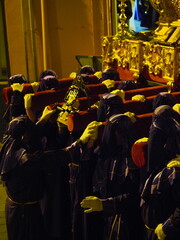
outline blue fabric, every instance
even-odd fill
[[[134,19],[140,21],[142,17],[141,14],[139,5],[140,1],[141,0],[135,0],[134,13]]]

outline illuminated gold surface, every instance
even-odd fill
[[[145,40],[142,35],[144,34],[131,36],[133,35],[128,32],[126,25],[126,19],[124,11],[126,4],[126,0],[120,0],[121,13],[119,20],[118,33],[114,36],[106,36],[102,37],[102,46],[103,68],[107,67],[109,62],[117,61],[118,65],[124,68],[127,68],[134,73],[139,74],[146,65],[150,74],[161,76],[167,84],[169,91],[171,91],[175,81],[177,81],[178,77],[180,73],[180,18],[180,0],[151,0],[152,6],[158,11],[160,15],[157,28],[148,35],[149,39]]]

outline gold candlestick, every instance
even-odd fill
[[[126,0],[119,0],[120,2],[118,6],[120,9],[120,15],[118,21],[119,19],[118,30],[118,31],[116,35],[118,35],[118,37],[123,38],[123,39],[131,36],[130,32],[128,30],[127,18],[125,12],[125,8],[127,7]]]

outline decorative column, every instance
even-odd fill
[[[118,31],[116,35],[122,39],[124,39],[132,35],[130,33],[128,30],[127,18],[125,12],[125,8],[127,7],[126,0],[119,0],[120,2],[121,3],[117,6],[120,8],[120,14],[119,18]]]

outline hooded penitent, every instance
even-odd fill
[[[104,70],[104,72],[102,73],[102,77],[101,82],[103,82],[103,81],[108,79],[116,81],[120,81],[120,79],[119,72],[113,69],[108,69]]]
[[[174,96],[170,93],[166,92],[162,92],[160,93],[154,98],[153,103],[153,110],[154,110],[159,106],[163,105],[167,105],[171,107],[177,103],[177,101],[175,97],[176,96]]]
[[[126,111],[124,105],[122,98],[118,95],[113,93],[108,93],[103,95],[100,101],[100,103],[99,107],[97,111],[97,117],[98,121],[105,121],[110,117],[115,114],[124,113]]]
[[[174,158],[177,152],[177,147],[179,144],[180,127],[179,114],[173,110],[170,106],[166,105],[162,105],[162,106],[157,107],[154,112],[152,119],[152,123],[150,129],[148,147],[148,156],[147,171],[151,173],[151,172],[159,170],[163,168],[167,163],[170,159]]]
[[[103,189],[102,190],[103,197],[108,197],[105,192],[109,192],[108,196],[116,194],[115,192],[119,193],[120,189],[116,188],[116,184],[120,184],[123,183],[126,177],[126,171],[127,167],[133,168],[135,166],[132,161],[131,156],[131,148],[136,139],[136,135],[133,128],[133,124],[128,116],[121,114],[117,114],[110,117],[104,128],[103,134],[99,149],[99,159],[97,167],[95,174],[96,184],[97,190]],[[110,188],[106,185],[110,185],[115,187]]]
[[[19,164],[22,164],[16,159],[18,159],[17,155],[21,156],[27,148],[29,151],[40,150],[40,142],[38,136],[38,132],[36,128],[36,125],[27,118],[27,116],[20,116],[16,118],[15,118],[9,123],[8,127],[4,140],[0,155],[0,175],[2,176],[7,173]]]
[[[51,75],[47,75],[49,76],[45,76],[45,77],[40,79],[39,90],[39,91],[52,90],[56,90],[60,88],[60,86],[59,82],[57,78]]]
[[[27,83],[27,81],[24,76],[25,75],[20,74],[16,74],[16,75],[11,76],[8,81],[8,85],[10,86],[15,83],[24,84],[22,83]]]

